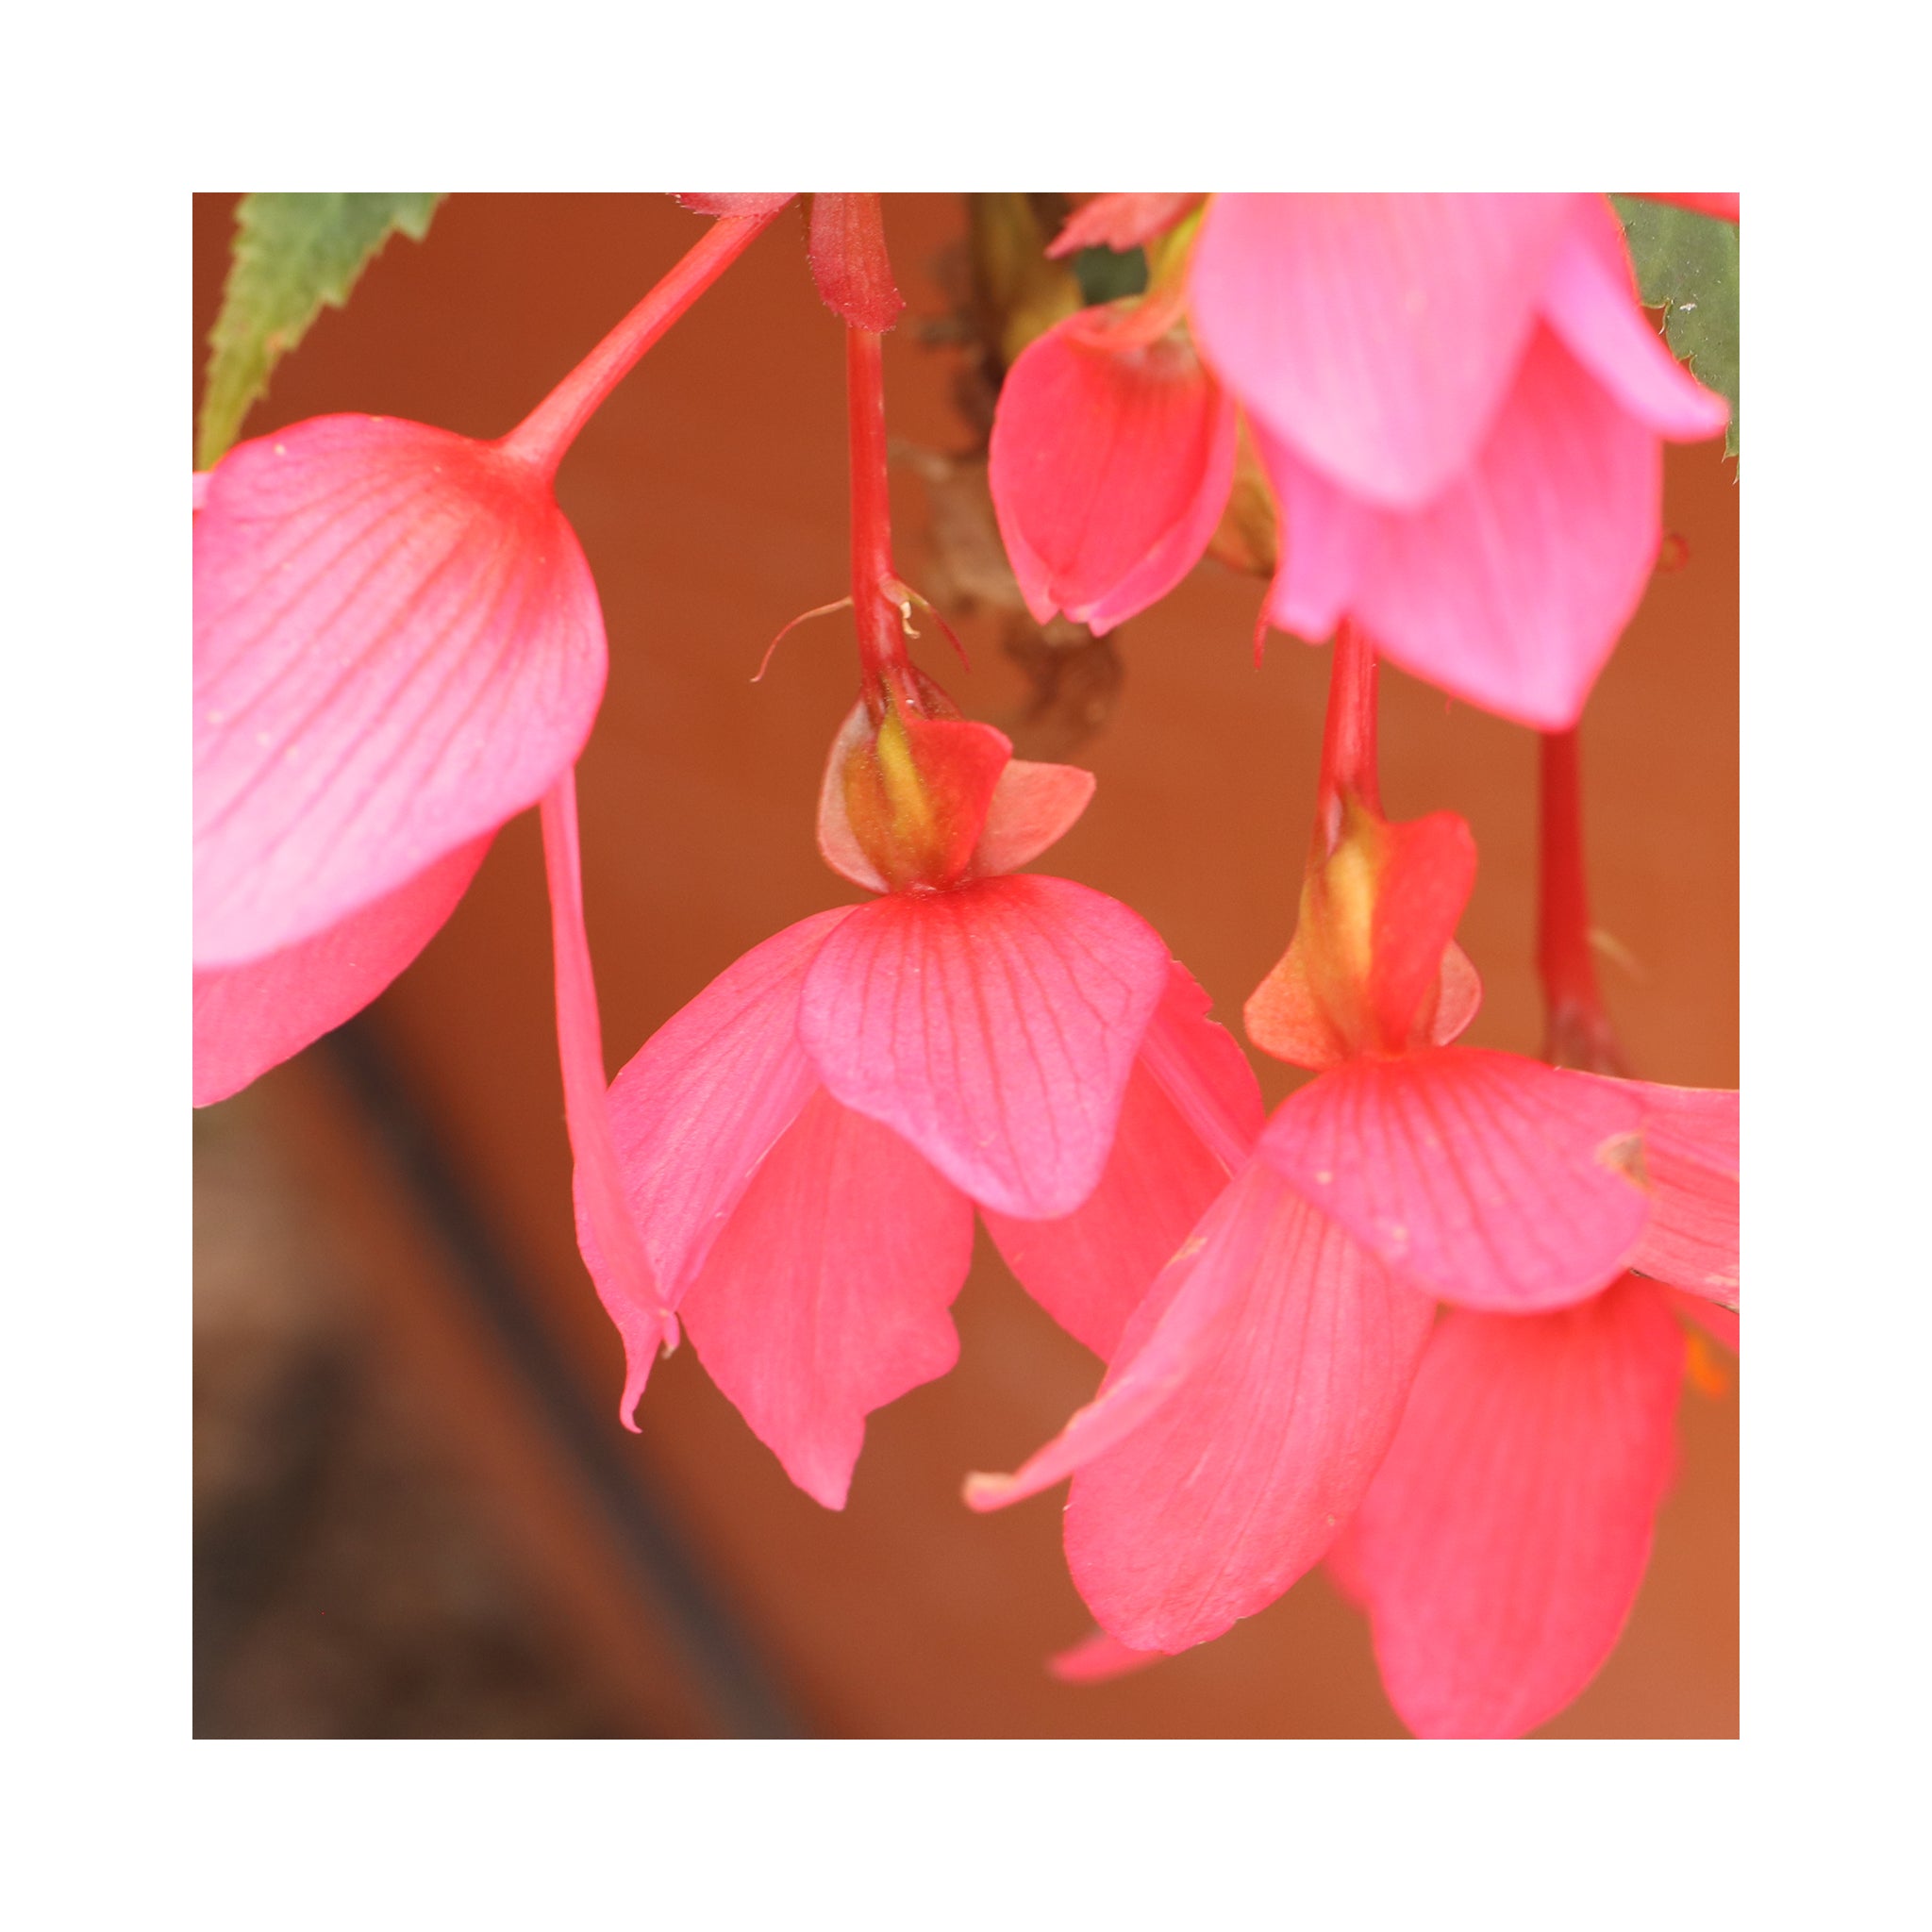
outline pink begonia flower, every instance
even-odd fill
[[[1519,1737],[1561,1710],[1585,1688],[1617,1643],[1648,1564],[1655,1517],[1675,1472],[1675,1405],[1686,1370],[1686,1340],[1674,1315],[1684,1312],[1736,1350],[1738,1281],[1738,1094],[1605,1081],[1634,1095],[1644,1108],[1644,1154],[1654,1209],[1633,1269],[1604,1293],[1565,1310],[1523,1318],[1452,1308],[1436,1327],[1390,1452],[1329,1561],[1339,1583],[1369,1611],[1383,1684],[1399,1716],[1418,1736]]]
[[[916,672],[874,719],[861,700],[834,741],[820,805],[819,845],[832,868],[879,897],[806,918],[747,954],[657,1032],[614,1081],[609,1099],[629,1208],[664,1291],[710,1374],[800,1487],[828,1507],[843,1507],[868,1412],[952,1367],[958,1346],[948,1310],[968,1271],[975,1203],[1020,1279],[1071,1332],[1104,1353],[1150,1279],[1250,1146],[1262,1114],[1254,1074],[1231,1038],[1207,1019],[1208,999],[1140,916],[1085,885],[1017,872],[1067,829],[1091,796],[1091,775],[1070,767],[1012,759],[1009,741],[990,725],[963,721]],[[596,1230],[580,1215],[579,1236],[594,1272],[601,1264]]]
[[[1279,506],[1280,557],[1266,616],[1315,642],[1353,618],[1393,662],[1490,710],[1548,729],[1571,724],[1647,583],[1660,538],[1661,440],[1700,440],[1723,428],[1727,407],[1680,367],[1641,310],[1621,227],[1604,197],[1584,195],[1231,195],[1208,200],[1180,284],[1115,308],[1120,353],[1105,376],[1092,370],[1107,335],[1091,314],[1061,323],[1017,358],[995,417],[991,485],[1012,563],[1036,617],[1062,608],[1104,630],[1161,596],[1207,549],[1232,476],[1232,433],[1224,473],[1218,436],[1239,403]],[[1139,237],[1176,216],[1187,197],[1128,197],[1165,208],[1082,208],[1076,235]]]
[[[1071,1574],[1105,1633],[1131,1650],[1175,1651],[1210,1639],[1277,1596],[1323,1557],[1361,1499],[1393,1437],[1440,1300],[1484,1310],[1542,1311],[1587,1300],[1618,1278],[1640,1250],[1652,1209],[1636,1178],[1644,1106],[1614,1082],[1587,1082],[1513,1055],[1448,1045],[1474,1015],[1480,989],[1451,937],[1474,880],[1474,850],[1466,824],[1447,812],[1404,825],[1381,820],[1374,788],[1373,655],[1346,630],[1338,645],[1314,841],[1293,944],[1246,1008],[1254,1043],[1320,1074],[1275,1111],[1251,1158],[1174,1255],[1125,1327],[1097,1397],[1012,1477],[974,1476],[966,1494],[975,1508],[1001,1507],[1073,1474],[1064,1532]]]
[[[618,380],[767,225],[769,214],[723,219],[520,426],[493,443],[396,419],[349,415],[317,418],[238,445],[194,488],[194,1103],[221,1100],[356,1012],[407,967],[451,913],[501,823],[541,801],[553,925],[559,1055],[578,1191],[610,1257],[596,1285],[625,1346],[625,1424],[658,1354],[678,1336],[621,1200],[579,877],[574,771],[604,690],[607,644],[594,583],[551,485],[563,453]]]
[[[608,653],[594,583],[551,484],[564,451],[619,378],[764,226],[770,216],[721,221],[520,427],[492,443],[399,420],[349,414],[310,420],[240,444],[194,486],[195,1104],[222,1099],[365,1006],[407,966],[448,917],[500,824],[550,791],[582,749],[602,694]]]

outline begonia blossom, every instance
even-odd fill
[[[1088,886],[1021,872],[1076,820],[1093,791],[1090,774],[1015,758],[1003,733],[967,719],[907,659],[903,633],[911,603],[891,567],[878,335],[850,331],[855,610],[861,650],[862,695],[834,741],[819,802],[819,848],[831,868],[875,897],[805,919],[755,948],[655,1034],[611,1085],[610,1108],[629,1209],[668,1304],[677,1309],[704,1365],[800,1487],[830,1507],[843,1506],[868,1412],[952,1366],[958,1343],[947,1310],[966,1276],[975,1205],[1023,1282],[1067,1328],[1098,1350],[1109,1350],[1149,1279],[1247,1150],[1261,1117],[1256,1079],[1233,1040],[1207,1019],[1207,998],[1140,915]],[[602,1271],[601,1230],[580,1211],[579,1237],[593,1273]]]
[[[356,1012],[409,964],[452,911],[502,822],[541,801],[552,915],[560,1068],[579,1194],[599,1228],[608,1263],[596,1285],[625,1346],[625,1422],[657,1357],[678,1334],[621,1202],[578,872],[574,770],[604,691],[607,647],[597,593],[580,547],[552,491],[557,467],[582,426],[635,362],[758,235],[770,215],[723,218],[522,425],[491,443],[391,418],[338,414],[238,444],[194,489],[194,940],[195,1104],[222,1099]]]
[[[1338,645],[1316,829],[1293,944],[1246,1008],[1255,1043],[1319,1075],[1277,1108],[1247,1162],[1168,1263],[1124,1332],[1097,1397],[1012,1477],[973,1477],[967,1497],[977,1508],[1002,1507],[1072,1474],[1064,1530],[1072,1577],[1105,1632],[1129,1649],[1175,1651],[1209,1639],[1279,1595],[1324,1555],[1363,1497],[1394,1435],[1440,1301],[1491,1311],[1550,1310],[1585,1301],[1616,1281],[1641,1250],[1652,1207],[1640,1182],[1643,1103],[1613,1082],[1588,1081],[1515,1055],[1450,1045],[1474,1014],[1480,989],[1451,937],[1473,882],[1475,852],[1465,824],[1448,812],[1401,825],[1381,820],[1374,777],[1374,655],[1347,630]]]
[[[1525,1316],[1450,1309],[1436,1327],[1391,1448],[1329,1562],[1339,1583],[1368,1610],[1382,1680],[1398,1715],[1419,1736],[1520,1736],[1563,1709],[1592,1677],[1616,1644],[1647,1568],[1655,1518],[1675,1471],[1675,1408],[1688,1364],[1681,1315],[1737,1349],[1739,1280],[1739,1094],[1624,1080],[1587,1070],[1620,1061],[1599,995],[1589,947],[1574,733],[1544,741],[1541,958],[1554,1048],[1586,1063],[1559,1077],[1628,1094],[1643,1108],[1643,1169],[1653,1208],[1630,1272],[1600,1295],[1568,1309]]]
[[[1104,630],[1161,596],[1207,549],[1233,477],[1231,416],[1238,404],[1279,507],[1279,560],[1266,608],[1267,620],[1317,642],[1351,619],[1392,662],[1489,709],[1545,729],[1568,726],[1641,596],[1660,542],[1661,441],[1707,438],[1724,426],[1727,406],[1680,367],[1641,309],[1621,226],[1604,196],[1223,194],[1189,214],[1187,197],[1108,197],[1079,212],[1060,244],[1131,241],[1179,220],[1165,291],[1059,323],[1015,361],[994,426],[991,481],[1013,567],[1037,618],[1061,608]]]

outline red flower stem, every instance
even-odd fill
[[[863,681],[869,702],[880,701],[882,680],[900,685],[899,674],[908,667],[900,603],[902,593],[892,562],[881,335],[857,327],[847,327],[847,357],[853,604]]]
[[[1591,926],[1583,838],[1578,733],[1574,729],[1541,736],[1541,856],[1538,963],[1546,1001],[1545,1058],[1557,1064],[1621,1074],[1624,1059],[1603,1003],[1590,938]]]
[[[1374,812],[1380,813],[1376,739],[1378,668],[1374,648],[1353,624],[1343,623],[1336,636],[1318,788],[1316,835],[1317,855],[1325,857],[1340,828],[1341,798],[1352,793]]]
[[[565,452],[588,421],[647,350],[672,326],[775,216],[776,210],[758,216],[721,216],[692,248],[520,425],[500,441],[500,447],[529,461],[547,476],[554,474]]]

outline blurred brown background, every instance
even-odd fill
[[[874,1418],[847,1511],[827,1513],[794,1490],[684,1348],[656,1371],[633,1438],[615,1422],[621,1354],[574,1248],[538,828],[532,813],[508,826],[449,926],[363,1022],[196,1119],[196,1727],[199,1735],[1400,1736],[1378,1686],[1364,1623],[1316,1575],[1218,1642],[1108,1687],[1060,1687],[1041,1660],[1091,1627],[1059,1556],[1058,1497],[975,1518],[958,1500],[965,1471],[1011,1468],[1093,1392],[1099,1366],[1020,1293],[985,1241],[958,1307],[961,1364]],[[630,376],[565,460],[558,491],[597,575],[612,650],[608,694],[580,774],[587,900],[611,1070],[733,958],[789,922],[854,895],[816,857],[812,814],[825,748],[856,689],[848,623],[823,619],[787,639],[763,684],[749,681],[769,639],[792,614],[842,593],[846,565],[841,326],[815,297],[790,210]],[[1126,900],[1154,923],[1230,1021],[1287,941],[1310,810],[1327,657],[1277,636],[1257,672],[1248,643],[1262,586],[1210,563],[1105,648],[1041,662],[1066,673],[1050,706],[990,610],[952,607],[974,673],[925,640],[924,660],[968,713],[999,722],[1037,757],[1097,724],[1074,755],[1100,777],[1094,807],[1045,863]],[[1737,1082],[1738,503],[1734,470],[1710,444],[1669,451],[1666,518],[1689,562],[1657,577],[1583,725],[1595,919],[1619,949],[1604,978],[1635,1072],[1672,1083]],[[701,231],[668,197],[454,196],[420,246],[397,239],[277,372],[249,433],[340,408],[394,413],[488,437],[512,425]],[[1729,1736],[1738,1730],[1737,1406],[1734,1391],[1684,1396],[1682,1471],[1630,1628],[1601,1676],[1549,1735]],[[1533,964],[1535,740],[1391,672],[1384,679],[1384,794],[1391,816],[1454,807],[1474,824],[1483,869],[1460,935],[1488,989],[1470,1042],[1536,1052],[1541,1024]],[[901,573],[943,600],[973,574],[955,528],[973,492],[932,480],[976,440],[958,395],[971,359],[943,325],[963,283],[964,197],[887,196],[886,224],[908,312],[886,346]],[[234,196],[196,197],[193,353],[197,385],[225,268]],[[1293,1076],[1257,1057],[1271,1105]]]

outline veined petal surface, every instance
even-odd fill
[[[1574,725],[1597,675],[1648,587],[1660,534],[1662,452],[1656,433],[1625,411],[1540,324],[1507,402],[1476,459],[1425,508],[1408,514],[1378,513],[1373,532],[1361,527],[1361,505],[1347,525],[1349,584],[1344,608],[1331,590],[1321,605],[1355,617],[1389,659],[1453,694],[1534,728],[1557,731]],[[1262,445],[1283,508],[1285,551],[1269,604],[1273,620],[1312,641],[1300,573],[1332,577],[1334,566],[1295,547],[1296,518],[1320,532],[1344,513],[1320,497],[1334,488],[1277,445]]]
[[[1129,1325],[1108,1385],[1126,1387],[1165,1325],[1190,1324],[1187,1367],[1173,1393],[1122,1440],[1077,1469],[1067,1506],[1066,1548],[1073,1579],[1102,1627],[1133,1649],[1175,1651],[1210,1639],[1275,1599],[1320,1558],[1357,1506],[1392,1437],[1434,1314],[1431,1301],[1388,1274],[1372,1256],[1258,1162],[1247,1167],[1201,1226],[1205,1241],[1165,1308],[1158,1293]],[[1213,1305],[1199,1324],[1186,1303]]]
[[[491,842],[488,834],[439,859],[415,879],[310,939],[240,967],[197,971],[194,975],[193,1104],[199,1107],[224,1100],[362,1009],[405,970],[449,918]]]
[[[787,928],[739,959],[653,1035],[610,1085],[611,1117],[627,1205],[673,1307],[700,1267],[758,1167],[820,1083],[795,1036],[798,1006],[807,973],[824,942],[857,908],[843,908],[812,916]],[[579,1235],[586,1233],[580,1203]]]
[[[1651,1206],[1631,1174],[1642,1115],[1637,1100],[1601,1082],[1585,1085],[1519,1056],[1462,1047],[1436,1047],[1385,1059],[1357,1059],[1325,1072],[1278,1108],[1258,1143],[1263,1159],[1392,1269],[1442,1300],[1500,1311],[1529,1312],[1574,1303],[1603,1289],[1624,1270],[1641,1241]]]
[[[906,304],[892,278],[883,230],[877,193],[815,193],[811,198],[808,248],[810,268],[823,301],[848,325],[877,333],[891,329]]]
[[[891,1130],[839,1106],[817,1089],[759,1166],[681,1301],[680,1315],[708,1372],[799,1487],[830,1509],[843,1507],[869,1412],[953,1367],[959,1346],[948,1310],[965,1278],[973,1243],[973,1205]]]
[[[228,966],[267,955],[327,928],[530,805],[572,764],[587,737],[604,687],[607,647],[594,586],[578,544],[542,477],[522,459],[444,431],[391,419],[342,415],[313,420],[237,446],[214,471],[193,525],[195,963]]]
[[[1206,550],[1232,488],[1237,441],[1235,407],[1184,340],[1171,334],[1146,344],[1120,348],[1096,338],[1091,318],[1077,314],[1049,330],[1025,348],[1005,378],[991,437],[989,475],[999,527],[1029,609],[1043,624],[1058,609],[1101,633],[1159,599],[1184,576]]]
[[[1043,1219],[1069,1213],[1092,1191],[1106,1164],[1134,1057],[1167,982],[1168,954],[1158,934],[1125,906],[1076,883],[1028,874],[974,881],[948,891],[896,893],[854,909],[826,939],[807,976],[798,1022],[799,1039],[833,1097],[897,1130],[974,1201],[1007,1213]]]
[[[1651,1214],[1630,1266],[1638,1272],[1737,1308],[1740,1285],[1740,1096],[1736,1090],[1690,1089],[1570,1072],[1565,1079],[1612,1088],[1635,1098],[1641,1108],[1645,1177],[1651,1193]]]
[[[1105,1359],[1112,1357],[1127,1318],[1252,1148],[1264,1116],[1258,1085],[1241,1049],[1224,1028],[1208,1019],[1208,997],[1177,961],[1129,1078],[1111,1153],[1097,1188],[1071,1216],[1029,1221],[984,1209],[988,1229],[1021,1284],[1069,1332]]]
[[[1495,421],[1530,336],[1548,267],[1584,197],[1520,194],[1220,194],[1209,203],[1195,248],[1189,281],[1191,322],[1203,354],[1258,423],[1346,493],[1383,507],[1412,510],[1436,497],[1474,458]]]
[[[1557,1713],[1582,1690],[1613,1648],[1643,1578],[1655,1519],[1674,1468],[1674,1413],[1683,1374],[1685,1341],[1656,1287],[1628,1277],[1597,1298],[1562,1312],[1522,1319],[1451,1310],[1436,1329],[1394,1441],[1337,1555],[1368,1605],[1384,1685],[1402,1721],[1424,1737],[1518,1737]]]

